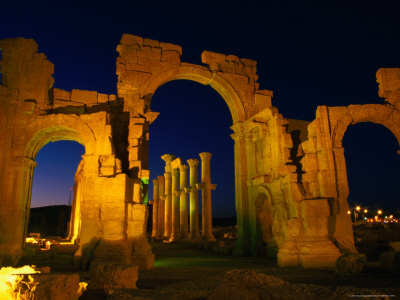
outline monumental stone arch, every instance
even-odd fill
[[[238,237],[234,250],[235,255],[260,254],[260,236],[268,245],[274,245],[279,266],[332,267],[342,253],[355,252],[351,223],[347,213],[347,180],[341,140],[348,125],[356,122],[371,121],[385,124],[399,140],[400,69],[380,69],[377,74],[381,86],[380,96],[386,98],[387,103],[378,106],[364,105],[341,108],[320,106],[317,110],[316,119],[311,122],[284,118],[271,103],[272,91],[259,89],[256,61],[205,51],[201,54],[203,66],[181,62],[182,48],[176,45],[124,34],[117,48],[119,55],[116,66],[118,78],[117,96],[76,89],[66,91],[53,87],[53,64],[49,62],[33,40],[21,38],[0,40],[1,57],[0,112],[0,133],[0,155],[0,265],[17,264],[23,252],[27,220],[29,215],[32,176],[37,152],[49,141],[73,140],[85,145],[85,153],[75,175],[74,197],[69,238],[80,246],[73,259],[76,269],[85,269],[95,262],[110,261],[138,264],[142,270],[153,267],[154,257],[146,238],[147,207],[144,203],[149,179],[148,156],[149,127],[159,114],[150,110],[151,98],[159,86],[171,80],[186,79],[209,85],[219,93],[228,105],[233,121],[235,185]]]

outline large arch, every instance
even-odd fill
[[[237,122],[242,122],[246,120],[246,114],[241,100],[236,90],[222,77],[218,74],[209,70],[205,67],[195,65],[185,64],[183,65],[179,65],[163,72],[158,73],[151,78],[140,90],[140,94],[147,98],[151,98],[159,87],[170,81],[177,80],[188,80],[200,83],[204,85],[210,85],[214,90],[218,92],[225,101],[228,106],[232,116],[233,124]]]

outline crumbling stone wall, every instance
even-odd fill
[[[0,137],[0,160],[2,171],[0,179],[0,254],[3,264],[15,264],[21,255],[26,231],[31,195],[33,170],[36,164],[34,160],[39,150],[50,141],[65,140],[74,140],[85,146],[79,178],[80,192],[78,204],[74,203],[74,208],[80,207],[78,214],[74,213],[74,222],[80,224],[72,234],[80,238],[80,247],[75,256],[75,263],[78,268],[86,268],[98,244],[104,245],[109,241],[118,242],[120,246],[130,250],[121,258],[127,262],[138,260],[143,267],[150,268],[154,257],[146,246],[145,229],[147,211],[141,200],[141,179],[128,175],[128,155],[122,150],[127,144],[128,120],[123,111],[121,101],[114,95],[107,95],[91,91],[74,90],[70,92],[53,88],[53,66],[43,54],[37,53],[37,45],[33,40],[19,38],[1,40],[2,58],[1,64],[2,82],[0,89],[0,130],[4,133]]]
[[[62,140],[73,140],[85,145],[85,151],[77,177],[71,238],[79,238],[80,247],[76,254],[76,264],[85,267],[91,259],[96,263],[106,260],[122,260],[149,269],[154,258],[145,239],[146,208],[143,204],[149,178],[148,161],[149,127],[159,114],[150,110],[151,99],[158,87],[171,80],[186,79],[209,85],[219,93],[228,105],[233,121],[236,208],[237,214],[238,238],[234,251],[236,255],[259,254],[265,245],[270,254],[277,253],[278,265],[311,267],[332,266],[341,253],[355,251],[350,220],[346,214],[348,189],[344,156],[341,140],[347,127],[352,124],[369,121],[386,125],[399,140],[400,135],[399,96],[399,69],[380,69],[377,74],[381,86],[380,95],[388,100],[383,105],[361,105],[345,107],[318,107],[315,120],[308,122],[284,118],[271,103],[272,91],[259,89],[256,61],[207,51],[202,52],[202,66],[181,62],[182,47],[124,33],[117,48],[118,95],[107,95],[92,91],[73,90],[69,92],[52,87],[53,65],[37,52],[35,41],[20,38],[0,41],[2,49],[0,99],[0,132],[7,132],[0,136],[0,197],[0,256],[4,263],[15,263],[21,254],[29,209],[34,159],[38,151],[49,141]]]

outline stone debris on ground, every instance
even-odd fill
[[[365,254],[353,253],[348,253],[341,256],[340,256],[336,262],[335,269],[335,273],[339,275],[342,275],[357,274],[361,273],[365,267],[367,263],[367,258]]]
[[[310,284],[291,284],[274,276],[256,272],[255,270],[249,269],[234,269],[226,273],[224,278],[220,284],[215,288],[207,299],[210,300],[216,300],[227,299],[234,300],[238,299],[243,300],[296,299],[347,299],[354,296],[361,295],[365,296],[369,295],[375,299],[386,299],[391,295],[383,295],[378,291],[370,289],[359,289],[351,287],[329,287]],[[369,297],[363,297],[364,299]]]

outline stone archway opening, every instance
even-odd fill
[[[22,195],[26,208],[25,217],[24,244],[25,248],[30,243],[42,243],[45,248],[50,240],[60,242],[79,243],[81,215],[79,211],[80,203],[79,194],[80,174],[83,168],[82,158],[86,150],[80,133],[76,130],[63,126],[44,126],[38,130],[26,144],[25,155],[26,159],[30,161],[30,167],[23,169],[23,184],[26,190]],[[34,176],[34,170],[39,164],[38,176]],[[61,196],[60,189],[64,189],[64,197]],[[34,207],[46,206],[43,209]]]
[[[151,100],[151,110],[160,113],[156,121],[149,126],[149,143],[150,195],[149,199],[153,199],[153,180],[159,176],[163,176],[165,171],[165,163],[160,157],[165,154],[172,154],[180,158],[183,164],[187,165],[187,159],[196,159],[200,161],[199,153],[208,152],[212,153],[211,164],[211,182],[217,184],[217,189],[212,191],[212,213],[214,229],[221,228],[221,232],[215,234],[225,236],[221,226],[234,228],[236,222],[234,167],[234,157],[233,150],[234,142],[230,136],[232,132],[230,128],[232,124],[231,114],[227,105],[220,95],[213,88],[188,80],[173,80],[164,84],[157,89]],[[199,190],[199,224],[201,232],[202,206],[201,193]],[[200,184],[201,178],[201,161],[198,166],[198,179]],[[190,228],[190,216],[188,222]]]
[[[58,142],[46,144],[37,154],[35,158],[36,166],[33,175],[32,193],[30,207],[30,211],[27,232],[27,236],[32,234],[39,233],[41,237],[56,236],[64,239],[68,237],[70,233],[71,215],[71,208],[75,206],[76,198],[74,186],[77,184],[76,179],[78,167],[81,161],[81,157],[85,151],[84,147],[79,143],[71,141],[56,141]]]
[[[346,164],[349,193],[348,197],[349,213],[352,221],[355,245],[358,251],[367,255],[368,259],[374,261],[379,260],[380,253],[390,250],[389,243],[395,241],[400,235],[400,230],[391,222],[390,217],[397,218],[398,202],[400,198],[400,193],[397,187],[398,183],[398,174],[400,167],[400,158],[397,152],[399,148],[399,143],[389,129],[382,125],[368,122],[362,122],[348,127],[344,135],[342,142]],[[382,213],[378,214],[379,209]]]

